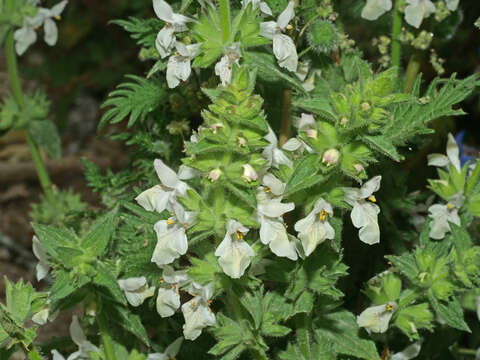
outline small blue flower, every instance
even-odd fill
[[[455,139],[457,143],[459,149],[460,155],[460,162],[462,167],[468,161],[472,160],[472,156],[466,155],[463,143],[464,135],[465,137],[465,130],[462,130],[456,134]]]

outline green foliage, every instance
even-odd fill
[[[310,26],[307,33],[309,45],[313,48],[313,50],[319,53],[329,53],[334,50],[337,46],[337,42],[338,36],[337,31],[334,26],[329,21],[323,20],[317,20]]]
[[[121,26],[126,32],[130,33],[130,37],[136,41],[137,45],[146,48],[151,48],[155,46],[155,40],[158,33],[161,28],[161,22],[157,19],[142,19],[133,17],[129,17],[128,20],[115,20],[110,23]]]
[[[133,126],[137,121],[144,122],[149,114],[164,103],[166,100],[166,95],[165,88],[160,81],[153,79],[148,80],[134,75],[125,76],[132,81],[121,84],[114,91],[109,94],[109,98],[103,103],[102,108],[109,108],[103,115],[99,125],[100,129],[107,123],[118,123],[128,116],[127,128]]]

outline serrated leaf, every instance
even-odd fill
[[[293,172],[292,177],[288,181],[285,188],[284,194],[288,196],[303,189],[309,188],[315,183],[317,183],[323,179],[324,177],[320,175],[316,175],[318,171],[320,163],[320,156],[317,154],[309,154],[298,163]]]
[[[96,266],[97,273],[93,279],[93,283],[100,286],[105,287],[109,292],[113,300],[118,302],[126,306],[127,302],[124,293],[118,284],[116,277],[112,273],[110,269],[104,264],[100,262],[97,262],[97,268]]]
[[[77,246],[78,242],[78,239],[74,232],[68,229],[64,229],[47,226],[45,225],[32,223],[35,233],[41,243],[45,248],[50,255],[54,258],[59,258],[60,255],[57,249],[59,246],[63,246],[67,247],[72,246]]]
[[[404,157],[398,153],[395,147],[390,140],[382,136],[363,136],[362,139],[376,150],[398,162],[404,159]]]
[[[416,280],[419,271],[416,263],[415,256],[409,253],[406,253],[400,256],[386,256],[387,259],[391,261],[397,269],[411,280]]]
[[[370,360],[380,360],[380,357],[373,341],[362,339],[359,335],[360,330],[356,322],[355,316],[347,311],[338,311],[324,316],[322,321],[318,322],[325,325],[320,328],[316,329],[316,334],[320,341],[327,341],[332,343],[336,352],[346,355],[353,356],[363,359]]]
[[[89,230],[83,238],[81,242],[81,246],[85,249],[92,249],[95,256],[101,256],[105,251],[108,247],[110,241],[117,226],[118,207],[116,207],[110,211],[106,214],[102,216],[93,223]]]
[[[226,181],[225,184],[227,189],[231,191],[234,195],[247,204],[252,208],[256,209],[257,205],[256,199],[255,196],[251,190],[250,191],[237,186],[229,181]]]
[[[102,309],[109,315],[108,318],[113,322],[118,324],[141,340],[142,342],[148,346],[150,346],[150,342],[146,331],[143,325],[139,316],[133,313],[127,308],[115,303],[112,303]]]
[[[454,328],[467,332],[471,332],[470,328],[464,320],[463,311],[461,305],[455,297],[450,300],[446,305],[438,301],[430,292],[428,297],[431,305],[435,312],[438,317],[442,320],[448,325]]]
[[[473,246],[472,241],[469,234],[466,230],[465,228],[458,226],[454,223],[450,223],[451,235],[452,242],[459,253],[462,253],[468,250]]]
[[[52,302],[60,300],[65,298],[83,286],[88,282],[88,278],[84,277],[79,277],[76,281],[70,277],[69,273],[65,271],[57,271],[55,274],[55,281],[50,291],[49,297]]]
[[[307,291],[304,291],[295,302],[293,310],[294,315],[295,314],[302,313],[309,313],[312,311],[314,303],[314,298],[313,294]]]
[[[285,336],[292,331],[291,330],[291,329],[285,326],[277,324],[268,323],[264,323],[263,325],[262,323],[261,331],[263,335],[271,337],[281,337]]]
[[[47,119],[43,120],[37,120],[31,121],[28,125],[28,131],[34,142],[38,146],[44,150],[53,158],[58,161],[62,160],[61,159],[61,142],[59,134],[57,128],[51,120]]]
[[[306,111],[319,115],[322,119],[331,121],[335,121],[337,120],[328,98],[300,98],[293,101],[292,104],[293,106]]]

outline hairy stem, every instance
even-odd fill
[[[279,141],[279,146],[281,146],[289,139],[290,135],[291,115],[290,117],[291,103],[291,89],[284,89],[282,96],[282,106],[281,121]]]
[[[21,110],[23,108],[25,103],[19,77],[16,57],[14,43],[14,37],[13,30],[10,30],[6,38],[5,47],[7,62],[7,66],[13,95],[18,106]],[[52,188],[52,184],[44,162],[42,158],[38,147],[33,140],[27,130],[25,131],[26,141],[30,150],[33,162],[35,166],[41,186],[48,201],[53,202],[54,200],[54,196]],[[13,0],[7,0],[7,12],[13,8]]]
[[[219,0],[220,6],[220,14],[222,30],[222,41],[224,44],[228,42],[230,37],[231,26],[230,19],[230,5],[229,0]]]
[[[419,51],[415,51],[410,57],[405,76],[404,91],[404,92],[409,93],[412,89],[414,84],[422,62],[423,58],[423,54]]]
[[[97,320],[101,335],[102,341],[104,346],[104,350],[106,358],[106,360],[114,360],[116,359],[115,354],[113,347],[112,336],[111,338],[110,330],[108,326],[108,322],[106,318],[105,317],[104,313],[101,313],[97,316]]]
[[[401,2],[400,0],[396,0],[393,12],[392,38],[391,55],[391,64],[396,67],[400,67],[401,49],[401,43],[399,37],[401,32],[402,24],[402,17],[399,8]]]

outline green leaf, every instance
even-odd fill
[[[398,153],[395,147],[390,140],[382,136],[363,136],[362,139],[376,150],[398,162],[404,159],[404,157]]]
[[[68,229],[64,229],[52,227],[44,225],[32,223],[32,226],[38,238],[41,243],[52,257],[58,259],[60,256],[60,251],[56,250],[61,246],[67,247],[72,246],[78,246],[78,239],[74,232]],[[66,262],[70,259],[65,259]]]
[[[284,193],[287,196],[299,191],[310,187],[324,179],[323,175],[316,175],[318,171],[321,162],[320,159],[320,155],[316,154],[309,154],[300,161],[298,163],[293,172],[292,177],[288,181]]]
[[[356,322],[356,319],[354,315],[347,311],[340,311],[326,315],[319,321],[319,325],[322,327],[315,330],[317,336],[320,340],[320,342],[324,341],[332,343],[335,351],[341,354],[358,357],[359,358],[369,360],[380,360],[380,357],[378,353],[374,342],[370,340],[365,340],[359,337],[359,332],[360,330]]]
[[[256,209],[257,205],[255,195],[254,195],[252,190],[248,189],[243,189],[237,186],[231,182],[226,180],[225,184],[227,189],[231,191],[234,195],[254,209]]]
[[[97,268],[96,266],[97,274],[93,279],[93,283],[102,287],[105,287],[109,292],[113,300],[118,302],[124,305],[128,305],[123,291],[119,286],[116,278],[108,267],[104,264],[100,262],[97,262]]]
[[[311,313],[314,303],[314,298],[313,294],[305,290],[295,302],[293,312],[295,314],[302,313]]]
[[[461,305],[455,297],[450,300],[446,305],[440,302],[429,291],[428,297],[431,304],[437,316],[442,320],[448,325],[454,328],[467,332],[471,332],[470,328],[464,320],[463,311]]]
[[[155,110],[167,100],[167,94],[164,83],[153,79],[148,80],[134,75],[126,75],[127,78],[133,80],[119,85],[116,90],[110,93],[107,100],[103,103],[102,108],[109,108],[103,115],[99,124],[100,129],[107,123],[118,123],[128,116],[130,117],[126,127],[130,127],[138,121],[144,122],[148,114]]]
[[[220,355],[231,352],[233,348],[242,345],[242,350],[239,348],[234,351],[237,356],[242,352],[247,349],[243,344],[251,337],[251,334],[247,333],[245,329],[239,324],[221,313],[216,316],[216,326],[210,330],[217,340],[217,344],[207,352],[212,355]]]
[[[287,75],[285,72],[278,67],[277,62],[274,56],[263,52],[255,51],[251,51],[244,54],[245,62],[251,66],[257,68],[258,72],[258,76],[266,81],[273,82],[277,81],[281,81],[293,88],[297,89],[302,93],[306,93],[301,83],[296,77]]]
[[[110,22],[110,23],[118,25],[122,27],[126,31],[130,33],[130,37],[135,40],[138,45],[143,47],[150,48],[155,47],[155,41],[158,34],[162,27],[162,22],[156,18],[144,19],[137,18],[133,17],[129,17],[128,20],[115,20]]]
[[[473,246],[472,241],[469,234],[466,230],[466,229],[453,223],[450,223],[451,234],[451,238],[454,245],[458,252],[461,254],[467,251]]]
[[[217,259],[212,252],[205,255],[204,260],[196,258],[190,257],[189,260],[192,265],[188,271],[189,276],[195,281],[201,284],[205,284],[210,282],[216,279],[218,273],[223,273],[223,272],[218,263]]]
[[[61,142],[59,134],[57,128],[51,120],[46,119],[44,120],[35,120],[30,122],[28,126],[28,131],[33,140],[35,144],[43,149],[53,158],[59,162],[61,158]]]
[[[474,169],[471,173],[467,180],[466,191],[465,193],[467,196],[473,193],[480,179],[480,162],[477,162]]]
[[[320,116],[322,119],[331,121],[333,122],[337,120],[328,98],[322,98],[300,98],[293,101],[292,104],[293,106],[306,111],[311,112],[315,114]]]
[[[69,272],[58,270],[60,271],[55,272],[55,281],[50,291],[50,295],[49,297],[52,302],[60,300],[65,298],[86,284],[90,280],[85,276],[72,279]]]
[[[143,325],[139,316],[133,313],[127,308],[121,305],[115,303],[111,303],[104,307],[103,311],[107,313],[110,320],[118,324],[141,340],[142,342],[148,346],[150,346],[150,342],[146,331]]]
[[[414,254],[406,253],[400,256],[386,256],[387,259],[391,261],[396,268],[411,280],[416,280],[419,271],[417,265]]]
[[[110,241],[117,226],[118,207],[116,207],[110,211],[106,214],[102,216],[93,223],[89,230],[83,238],[81,242],[81,246],[85,249],[92,249],[95,256],[101,256],[105,251],[108,247]]]

